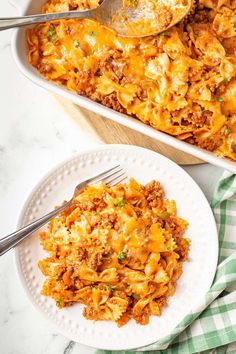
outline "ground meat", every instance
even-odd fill
[[[213,113],[209,111],[206,111],[198,110],[196,113],[191,115],[192,120],[196,127],[201,127],[207,123],[209,124],[210,122],[210,117],[211,117]]]
[[[128,76],[124,76],[120,81],[120,84],[124,86],[125,84],[132,83],[133,80],[131,75],[126,75]]]
[[[204,10],[199,11],[199,10],[189,16],[188,15],[187,22],[190,23],[209,23],[211,15],[211,13],[209,9],[204,8]]]
[[[138,86],[137,95],[138,98],[143,101],[144,100],[147,98],[147,91],[142,88],[143,87]]]
[[[103,214],[101,219],[98,224],[100,227],[107,228],[113,228],[116,222],[117,218],[117,217],[114,212],[114,214],[105,214],[105,215]]]
[[[98,315],[98,311],[93,307],[85,307],[83,310],[83,316],[88,319],[93,319],[97,317]]]
[[[75,34],[75,30],[73,26],[71,24],[71,26],[67,23],[64,28],[65,28],[65,31],[66,35],[70,36],[71,35]]]
[[[85,260],[87,257],[87,253],[86,249],[85,249],[81,247],[79,249],[78,247],[77,256],[77,260],[80,261]]]
[[[96,71],[96,76],[98,72],[100,77],[102,74],[110,71],[114,71],[113,68],[114,70],[113,66],[114,66],[112,62],[113,58],[110,56],[108,57],[104,60],[99,62],[99,67],[97,73]]]
[[[42,75],[48,74],[52,72],[53,72],[53,68],[52,65],[48,64],[49,63],[40,62],[37,67],[37,68]]]
[[[208,110],[204,111],[203,110],[202,115],[203,115],[205,124],[209,126],[211,125],[211,118],[213,114],[214,113]]]
[[[211,18],[211,12],[212,12],[210,8],[205,7],[205,5],[201,4],[201,1],[197,0],[198,1],[193,1],[193,3],[191,9],[191,10],[186,18],[186,22],[189,23],[209,23]]]
[[[236,37],[231,37],[229,38],[224,38],[222,42],[222,44],[224,47],[226,51],[227,55],[233,55],[233,57],[236,53]]]
[[[159,203],[158,204],[158,200],[161,201],[161,199],[163,196],[163,191],[161,187],[159,182],[155,181],[151,181],[151,182],[147,184],[144,188],[144,193],[146,198],[148,202],[151,207],[157,207]]]
[[[102,262],[103,254],[104,251],[103,250],[99,250],[95,253],[93,252],[87,260],[87,263],[88,267],[96,271],[99,266],[100,266]]]
[[[154,180],[145,185],[144,189],[145,195],[146,196],[150,197],[153,196],[153,193],[156,193],[154,194],[155,198],[158,198],[156,197],[162,198],[163,196],[163,191],[161,187],[159,182]]]
[[[141,312],[136,315],[133,315],[136,322],[136,323],[140,324],[145,325],[149,323],[149,315],[150,311],[148,306],[145,307],[145,308],[140,311]]]
[[[212,84],[208,84],[209,89],[214,95],[217,89],[218,89],[219,85],[218,83],[210,83]]]
[[[177,242],[177,249],[176,247],[175,252],[179,254],[180,257],[180,261],[183,262],[187,260],[188,250],[188,248],[181,243],[178,244]]]
[[[141,217],[143,213],[142,210],[142,208],[136,207],[136,205],[134,209],[137,216],[137,217]]]
[[[76,277],[75,280],[74,285],[75,289],[80,289],[84,287],[84,286],[83,282],[78,278],[80,277]]]
[[[203,114],[204,113],[199,111],[195,114],[191,115],[191,117],[193,121],[194,124],[198,127],[202,127],[205,123],[205,119]]]
[[[89,86],[84,89],[78,89],[77,93],[80,95],[83,95],[89,97],[89,98],[93,96],[92,95],[94,92],[94,88],[91,86]]]
[[[92,200],[84,200],[80,202],[79,207],[80,205],[80,210],[98,211],[98,212],[107,206],[106,202],[101,198],[95,198]]]
[[[165,228],[172,233],[174,240],[177,240],[179,236],[181,236],[182,235],[184,230],[183,229],[181,226],[176,223],[176,218],[172,216],[170,216],[165,222]]]
[[[101,76],[103,73],[112,72],[114,73],[113,81],[117,78],[117,82],[120,82],[124,76],[123,71],[124,67],[128,64],[123,61],[119,60],[122,56],[123,55],[121,50],[117,50],[112,49],[108,50],[107,57],[103,60],[99,61],[98,65],[99,65],[95,74],[97,76]]]
[[[157,299],[155,299],[155,302],[158,304],[159,308],[163,308],[161,307],[165,306],[166,302],[167,302],[167,298],[164,296],[161,297]]]
[[[96,211],[98,209],[102,209],[106,207],[107,205],[107,203],[101,198],[94,198],[93,201]]]
[[[79,8],[78,3],[75,2],[77,1],[72,0],[68,0],[69,10],[70,11],[74,10],[78,10]]]
[[[92,73],[90,69],[89,70],[85,70],[81,72],[77,72],[77,75],[75,81],[77,92],[79,95],[83,95],[89,97],[91,97],[94,92],[95,92],[96,88],[93,83],[92,80]]]
[[[114,92],[110,94],[101,98],[101,102],[103,105],[113,109],[121,113],[125,114],[126,112],[125,108],[121,105],[117,99],[116,93]]]
[[[191,125],[198,128],[202,127],[205,125],[210,126],[211,124],[211,118],[213,113],[212,112],[208,110],[203,110],[205,109],[198,105],[195,105],[193,108],[192,112],[189,112],[187,117],[181,119],[181,126],[187,126]],[[172,117],[174,118],[179,116],[179,111],[175,111],[171,113]],[[181,139],[181,134],[179,138]],[[188,137],[187,135],[186,139]]]
[[[80,207],[81,211],[87,210],[91,211],[96,210],[95,204],[91,201],[83,201],[80,203]]]
[[[221,144],[221,142],[213,137],[209,137],[200,142],[198,142],[198,146],[200,146],[202,148],[212,152],[218,148]]]

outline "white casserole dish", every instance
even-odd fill
[[[39,73],[28,63],[26,42],[25,37],[25,27],[15,30],[12,39],[12,49],[14,58],[18,67],[22,73],[34,83],[46,89],[67,99],[80,106],[90,110],[105,117],[130,128],[140,132],[148,136],[158,140],[175,148],[183,151],[199,158],[213,164],[236,173],[236,163],[217,157],[212,153],[190,144],[186,143],[164,133],[160,132],[136,119],[117,112],[91,100],[82,96],[77,95],[53,83],[47,81],[39,75]],[[17,7],[21,15],[28,14],[39,13],[42,6],[45,0],[14,0],[16,8]]]

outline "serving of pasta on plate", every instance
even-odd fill
[[[149,321],[149,315],[160,316],[162,307],[167,303],[168,298],[174,294],[177,281],[182,272],[182,263],[186,261],[190,245],[189,239],[182,237],[189,223],[176,215],[176,206],[175,201],[164,198],[164,193],[159,182],[155,181],[142,185],[132,178],[126,183],[111,187],[104,184],[87,187],[81,194],[74,198],[72,205],[58,216],[50,221],[46,232],[40,232],[41,245],[50,256],[39,261],[39,267],[46,278],[43,285],[42,294],[53,298],[59,309],[77,303],[84,304],[83,314],[86,319],[93,320],[112,320],[120,327],[127,323],[132,318],[139,324],[146,325]]]
[[[122,113],[128,114],[157,129],[181,140],[212,152],[221,157],[236,161],[236,40],[236,1],[224,0],[199,0],[194,2],[191,13],[182,22],[161,34],[142,38],[125,38],[99,23],[88,19],[78,20],[62,20],[38,25],[27,31],[28,55],[30,63],[47,79],[65,87],[73,92],[84,96]],[[47,0],[41,11],[50,12],[93,8],[99,5],[99,0]]]

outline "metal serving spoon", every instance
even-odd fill
[[[56,13],[39,14],[35,15],[16,17],[4,18],[0,18],[0,31],[12,28],[63,19],[78,19],[87,18],[95,20],[117,31],[121,36],[130,37],[143,37],[153,35],[165,31],[179,22],[188,14],[191,9],[192,3],[193,0],[169,0],[167,1],[159,0],[160,4],[164,6],[168,5],[172,13],[172,17],[169,23],[163,28],[158,26],[158,17],[154,17],[154,12],[152,7],[143,6],[143,0],[130,0],[130,3],[136,5],[133,7],[124,7],[123,0],[104,0],[99,7],[93,9],[80,11],[72,11]],[[147,26],[146,31],[141,22],[147,20],[150,22],[155,21],[153,26]],[[131,33],[130,26],[134,26]],[[154,2],[158,3],[158,0],[155,0]],[[160,13],[160,21],[162,17]]]

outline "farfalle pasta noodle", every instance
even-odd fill
[[[182,263],[187,260],[190,241],[183,236],[188,223],[176,215],[176,206],[174,201],[164,198],[163,191],[158,181],[153,181],[143,187],[133,179],[126,184],[121,184],[110,188],[104,184],[97,186],[90,186],[74,199],[72,205],[58,216],[49,222],[48,231],[40,233],[41,245],[50,256],[38,262],[39,267],[46,278],[43,285],[42,294],[54,298],[59,309],[77,303],[85,304],[83,315],[89,320],[111,320],[116,322],[118,326],[124,325],[131,317],[138,323],[143,325],[148,323],[150,315],[160,316],[162,307],[166,304],[168,297],[174,294],[176,283],[182,272]]]
[[[156,129],[213,152],[217,155],[236,161],[236,78],[236,2],[231,0],[197,0],[194,5],[190,15],[177,25],[159,35],[142,38],[122,38],[112,30],[91,20],[63,20],[38,25],[27,31],[27,39],[29,50],[29,62],[46,78],[80,95],[86,96],[118,111],[133,116]],[[63,11],[98,7],[100,0],[48,0],[43,8],[43,12]]]

